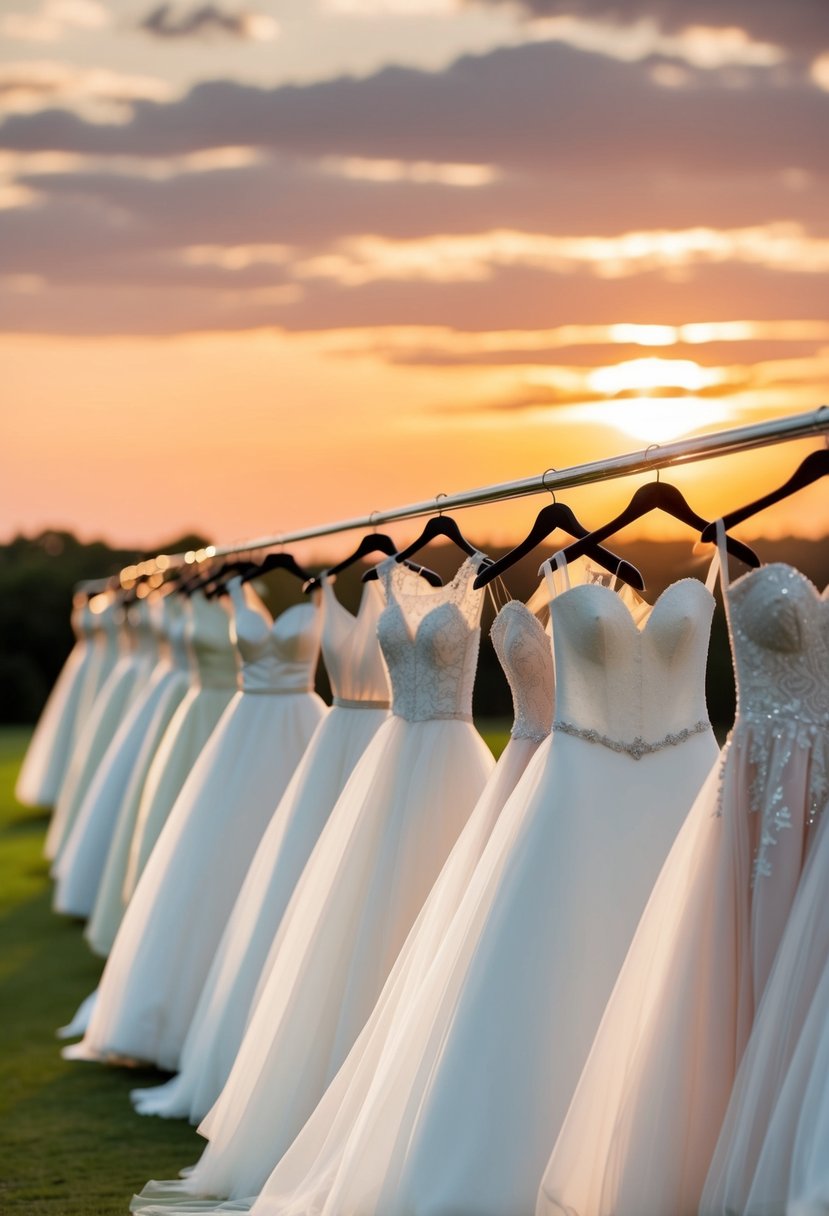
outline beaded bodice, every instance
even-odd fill
[[[190,615],[187,636],[194,657],[200,685],[205,688],[234,689],[237,685],[237,652],[231,640],[228,615],[218,603],[207,599],[201,591],[195,590],[190,597]]]
[[[490,630],[490,638],[509,685],[513,702],[514,722],[511,733],[513,737],[542,741],[550,732],[553,716],[554,692],[554,674],[550,638],[536,615],[522,601],[508,600],[496,615]]]
[[[480,639],[480,620],[482,593],[471,586],[484,555],[476,553],[464,562],[452,580],[444,587],[434,589],[390,558],[378,566],[388,602],[378,618],[378,637],[389,672],[392,692],[392,713],[410,721],[438,719],[471,719],[473,687]]]
[[[377,623],[384,606],[383,588],[379,580],[367,582],[364,586],[360,605],[356,616],[347,611],[336,597],[331,579],[323,577],[322,582],[323,611],[322,652],[335,703],[367,703],[378,708],[389,704],[389,681],[377,634]]]
[[[696,578],[684,578],[668,586],[649,610],[641,600],[634,609],[614,590],[600,582],[586,582],[558,593],[550,602],[556,679],[556,721],[553,728],[584,737],[637,759],[668,746],[682,743],[691,735],[709,730],[704,684],[707,653],[714,600],[711,591]]]
[[[761,813],[763,822],[754,863],[754,876],[771,874],[770,849],[776,843],[779,833],[792,825],[792,813],[784,791],[794,792],[785,775],[796,747],[807,760],[808,780],[808,818],[811,823],[829,802],[829,602],[800,571],[784,563],[773,563],[745,574],[729,586],[724,572],[723,580],[737,688],[737,712],[728,747],[746,751],[753,773],[749,796],[750,810]]]
[[[240,579],[234,577],[227,586],[233,608],[230,633],[241,658],[241,687],[245,693],[287,694],[308,692],[312,689],[320,642],[321,616],[318,605],[310,601],[293,605],[283,612],[274,620],[250,584],[242,584]]]

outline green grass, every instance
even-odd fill
[[[0,728],[0,1216],[126,1216],[131,1195],[150,1178],[169,1178],[198,1157],[203,1142],[188,1124],[136,1116],[127,1097],[131,1087],[163,1080],[162,1074],[63,1061],[54,1029],[68,1021],[79,1003],[96,985],[101,966],[86,947],[80,925],[51,912],[51,884],[42,850],[48,814],[21,807],[14,799],[14,784],[29,734],[28,730]],[[483,734],[496,756],[507,743],[509,723],[487,722]]]
[[[164,1079],[159,1073],[63,1062],[54,1030],[69,1019],[82,998],[95,987],[101,966],[86,947],[79,924],[54,915],[50,910],[51,886],[42,850],[47,814],[19,807],[13,796],[14,783],[29,731],[6,728],[0,730],[0,1214],[13,1216],[125,1216],[131,1195],[150,1178],[174,1177],[181,1167],[197,1159],[202,1141],[188,1124],[136,1116],[127,1095],[131,1087]]]

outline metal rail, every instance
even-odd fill
[[[559,470],[548,469],[543,473],[520,480],[491,485],[351,518],[222,546],[211,545],[203,549],[175,554],[162,554],[121,571],[123,580],[209,559],[269,548],[357,529],[369,530],[381,525],[447,510],[455,510],[590,484],[719,457],[770,445],[829,433],[829,405],[823,405],[814,411],[747,425],[662,445],[653,445],[643,450]]]

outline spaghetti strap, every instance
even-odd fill
[[[551,558],[545,560],[539,570],[539,574],[543,574],[547,585],[550,600],[555,599],[562,590],[568,590],[571,585],[567,563],[563,558],[563,551],[559,551]],[[560,571],[562,575],[563,588],[558,587],[556,576]]]
[[[717,549],[712,560],[705,583],[707,589],[713,593],[718,573],[724,597],[729,587],[728,557],[724,524],[722,519],[718,519],[715,524]]]

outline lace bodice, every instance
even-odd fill
[[[410,721],[438,719],[471,719],[472,695],[480,638],[479,622],[482,604],[482,592],[475,591],[472,585],[483,555],[475,553],[464,562],[454,577],[445,587],[433,588],[391,558],[380,564],[379,573],[385,589],[387,602],[378,619],[378,637],[389,672],[392,691],[392,713]]]
[[[553,716],[554,692],[554,674],[550,638],[536,615],[522,601],[508,600],[496,615],[490,630],[491,640],[510,687],[513,702],[514,722],[511,733],[513,737],[542,741],[550,732]]]
[[[231,640],[228,615],[218,603],[207,599],[201,591],[195,590],[190,597],[190,614],[187,636],[195,661],[200,686],[207,688],[234,689],[237,685],[237,652]]]
[[[389,687],[388,676],[377,636],[377,623],[384,606],[383,589],[379,580],[366,583],[356,617],[347,611],[336,597],[331,579],[323,577],[322,592],[324,609],[322,632],[322,651],[331,686],[335,704],[359,704],[380,708],[389,706]]]
[[[310,601],[293,605],[273,620],[259,597],[249,584],[242,584],[240,578],[233,578],[227,586],[233,609],[230,634],[241,656],[241,687],[245,693],[287,694],[308,692],[312,690],[320,643],[321,615],[318,604]]]
[[[704,686],[707,652],[715,598],[707,586],[695,578],[684,578],[668,586],[649,610],[642,600],[635,608],[604,583],[586,582],[556,593],[551,563],[543,566],[552,592],[551,611],[556,680],[556,729],[580,736],[638,759],[664,747],[680,744],[692,735],[709,729]]]

